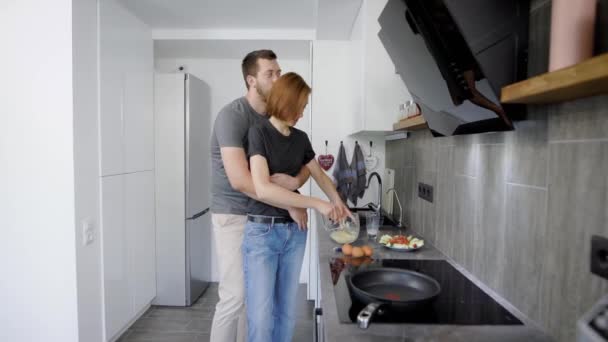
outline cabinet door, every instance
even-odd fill
[[[154,191],[154,173],[150,171],[129,174],[125,175],[125,225],[127,232],[127,247],[129,251],[129,266],[130,286],[129,291],[133,306],[131,312],[133,317],[152,301],[156,294],[155,251],[155,214]]]
[[[100,61],[101,65],[100,82],[100,128],[101,150],[101,176],[121,174],[124,169],[124,157],[123,141],[124,135],[122,98],[123,100],[123,83],[122,74],[112,69],[112,63],[114,63],[111,56],[103,56],[112,52],[111,51],[102,50]]]
[[[124,102],[123,106],[124,114],[124,140],[125,172],[134,172],[154,169],[154,124],[153,101],[153,75],[152,70],[136,70],[127,72],[124,74]]]
[[[317,150],[324,147],[323,141],[329,138],[338,139],[351,133],[354,128],[356,118],[360,117],[360,93],[359,72],[353,72],[353,68],[352,43],[347,41],[314,41],[313,58],[313,80],[312,105],[312,116],[320,119],[312,119],[313,147]]]
[[[120,175],[102,178],[102,220],[104,282],[106,331],[108,337],[114,336],[131,320],[131,301],[129,293],[129,279],[127,237],[124,223],[125,211],[124,190],[125,176]]]
[[[309,224],[309,238],[307,241],[309,250],[308,281],[308,300],[315,300],[315,304],[319,301],[318,295],[320,288],[317,286],[319,285],[318,278],[318,234],[317,230],[321,227],[317,219],[318,216],[312,211],[312,218]],[[317,304],[315,307],[319,307]]]
[[[148,27],[134,19],[130,13],[114,1],[100,1],[100,99],[101,163],[102,175],[112,175],[153,169],[153,79],[153,44]]]

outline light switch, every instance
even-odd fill
[[[83,245],[89,245],[93,243],[95,239],[95,225],[92,219],[86,219],[82,221],[83,235]]]

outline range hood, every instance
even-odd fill
[[[525,106],[515,105],[501,105],[499,101],[500,89],[504,86],[526,78],[529,0],[389,0],[378,20],[381,27],[378,35],[393,62],[398,73],[418,105],[434,136],[442,136],[512,130],[512,121],[525,118]]]

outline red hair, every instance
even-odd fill
[[[267,100],[267,110],[269,115],[277,118],[283,121],[287,121],[296,120],[300,115],[307,103],[307,99],[311,92],[311,89],[301,76],[293,72],[289,72],[281,76],[273,85],[269,96]]]

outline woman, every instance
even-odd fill
[[[277,207],[313,208],[333,220],[341,220],[350,213],[340,198],[332,182],[317,163],[310,141],[305,133],[293,127],[303,114],[311,89],[301,77],[294,73],[287,73],[279,78],[274,84],[267,100],[268,120],[250,128],[248,154],[252,178],[259,201],[251,200],[243,244],[246,300],[249,342],[283,342],[291,340],[295,323],[294,314],[298,282],[306,241],[305,223],[300,226],[290,218],[288,211]],[[272,183],[269,178],[276,173],[285,173],[294,176],[299,172],[303,165],[307,166],[313,178],[329,198],[331,202],[289,191]]]

